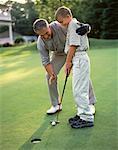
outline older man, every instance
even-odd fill
[[[49,24],[46,19],[38,19],[34,22],[33,27],[35,33],[39,35],[37,43],[37,47],[39,51],[41,57],[42,63],[47,73],[46,77],[47,79],[49,92],[50,96],[51,104],[52,105],[50,109],[48,111],[47,109],[47,114],[53,114],[60,110],[62,110],[62,104],[59,108],[59,96],[57,82],[57,76],[59,73],[64,64],[66,59],[66,55],[64,52],[65,43],[66,37],[66,32],[67,34],[66,28],[62,27],[57,21],[53,21],[53,22]],[[95,113],[95,108],[92,106],[94,105],[96,100],[93,90],[92,85],[90,80],[90,86],[89,90],[90,92],[89,99],[90,103],[93,113]],[[85,29],[84,26],[82,27],[80,27],[80,33],[79,31],[80,35],[82,30],[82,34],[83,34],[87,33],[87,31],[82,29]],[[84,33],[83,32],[84,30]]]

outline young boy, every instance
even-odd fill
[[[69,119],[69,122],[72,128],[77,128],[90,127],[94,126],[94,116],[90,110],[89,99],[89,92],[90,72],[90,63],[89,58],[86,52],[89,48],[89,44],[87,36],[87,34],[81,36],[76,33],[81,24],[74,18],[72,16],[71,10],[68,8],[63,6],[63,7],[58,8],[55,14],[56,20],[63,26],[67,28],[67,35],[66,40],[65,51],[67,54],[67,56],[65,66],[66,73],[70,74],[70,72],[73,65],[73,78],[72,82],[73,88],[73,93],[77,107],[77,115],[74,117]]]

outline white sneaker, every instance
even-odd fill
[[[55,105],[57,106],[52,106],[48,111],[47,109],[47,114],[53,114],[57,112],[62,110],[62,106],[61,104],[59,109],[59,105]]]
[[[96,111],[95,108],[95,106],[91,104],[92,105],[88,105],[90,106],[90,110],[94,116]]]

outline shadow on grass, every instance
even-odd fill
[[[41,125],[39,129],[37,129],[35,133],[21,146],[18,150],[32,150],[35,145],[36,144],[34,144],[30,141],[33,139],[41,139],[42,142],[43,140],[43,138],[42,137],[45,132],[49,127],[50,125],[50,121],[52,116],[48,116],[46,115],[44,119],[44,121]]]
[[[56,129],[53,133],[51,129],[54,128],[49,124],[52,116],[45,116],[44,121],[41,125],[39,129],[37,129],[35,133],[17,150],[26,150],[41,149],[46,149],[53,150],[51,149],[58,150],[71,150],[76,146],[75,150],[79,149],[77,148],[84,149],[86,147],[90,146],[90,141],[92,141],[93,137],[93,135],[92,134],[94,129],[92,128],[74,129],[72,128],[68,125],[64,127],[63,128],[63,124],[59,125],[61,126],[61,131],[57,126],[57,131]],[[37,144],[35,144],[31,143],[31,140],[35,138],[38,139],[39,139],[43,140]],[[50,132],[49,137],[45,135],[49,135],[48,134],[46,134]],[[50,130],[49,132],[47,131],[48,129]],[[53,117],[55,117],[54,115]],[[41,143],[42,142],[44,143]],[[42,147],[43,145],[43,148]]]
[[[4,56],[13,56],[20,55],[24,52],[28,51],[32,53],[33,51],[33,53],[36,52],[37,52],[36,44],[29,44],[25,45],[22,45],[14,47],[7,48],[3,48],[1,51],[1,54]]]

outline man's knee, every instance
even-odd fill
[[[47,74],[45,75],[47,80],[49,81],[50,77],[49,74],[45,73]]]

